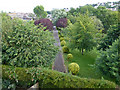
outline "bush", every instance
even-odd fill
[[[68,71],[72,73],[74,75],[75,75],[79,72],[79,68],[80,69],[78,64],[76,63],[71,63],[70,65],[69,63],[68,70]]]
[[[2,64],[10,65],[14,66],[25,67],[30,67],[34,66],[35,67],[39,66],[43,66],[47,67],[51,65],[53,62],[55,57],[58,50],[57,47],[54,46],[55,41],[51,32],[47,31],[42,31],[45,30],[41,28],[37,28],[32,21],[30,22],[25,22],[21,20],[16,19],[10,20],[10,24],[8,21],[9,21],[9,18],[6,18],[7,16],[3,17],[2,18]]]
[[[69,48],[67,46],[63,46],[63,52],[65,53],[69,53]]]
[[[116,88],[116,84],[112,82],[105,80],[92,79],[82,78],[68,74],[62,73],[63,72],[59,72],[52,70],[45,69],[39,68],[22,68],[18,67],[14,68],[14,71],[12,67],[3,65],[2,68],[2,78],[5,79],[10,79],[12,82],[18,84],[16,85],[22,88],[25,87],[23,88],[29,87],[37,82],[39,82],[39,87],[42,88],[103,88],[101,89],[106,88]],[[17,76],[15,79],[15,75]]]
[[[67,25],[67,18],[63,18],[59,19],[56,23],[56,27],[65,28]]]
[[[67,57],[68,60],[73,58],[73,55],[72,54],[68,54]]]
[[[62,37],[60,37],[60,41],[64,40],[64,38]]]
[[[96,65],[99,71],[100,70],[102,72],[104,72],[102,73],[109,77],[113,78],[117,81],[116,82],[120,84],[120,70],[119,72],[120,68],[120,64],[119,53],[119,46],[118,48],[120,41],[120,37],[119,39],[114,42],[113,42],[112,46],[108,46],[111,48],[107,49],[105,50],[107,51],[101,51],[99,55],[96,60]]]
[[[62,40],[61,42],[61,46],[65,46],[66,44],[65,40]]]
[[[40,24],[44,26],[44,27],[48,27],[47,28],[43,30],[53,30],[53,26],[52,22],[48,19],[44,19],[46,18],[38,20],[37,19],[34,23],[35,25],[39,25]],[[41,27],[40,25],[39,27]]]

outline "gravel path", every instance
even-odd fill
[[[64,63],[64,59],[62,53],[62,49],[60,44],[59,35],[58,37],[58,32],[55,28],[55,30],[53,30],[53,34],[55,39],[57,42],[58,43],[53,44],[60,47],[60,50],[56,56],[53,68],[53,70],[56,70],[60,72],[64,72],[65,74],[66,70]]]

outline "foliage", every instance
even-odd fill
[[[67,25],[67,18],[62,18],[58,19],[56,23],[56,27],[58,27],[65,28]]]
[[[76,20],[78,20],[73,24],[69,25],[67,28],[63,29],[63,32],[66,34],[70,41],[71,48],[75,49],[76,48],[80,50],[83,55],[83,51],[85,50],[87,51],[93,49],[94,46],[96,46],[97,37],[96,39],[97,33],[99,33],[99,31],[95,29],[95,26],[93,21],[87,14],[85,15],[79,14],[79,15]]]
[[[42,18],[46,18],[47,14],[47,13],[48,12],[44,11],[44,7],[42,5],[38,6],[40,5],[36,6],[33,10],[36,15],[39,19]]]
[[[42,24],[43,26],[48,28],[44,29],[45,30],[49,30],[47,29],[52,30],[53,30],[53,26],[52,22],[48,19],[43,18],[45,19],[40,19],[35,21],[34,24],[37,25],[41,24],[39,27],[41,27]]]
[[[84,14],[86,14],[86,12],[89,12],[89,15],[92,16],[96,11],[96,10],[93,6],[89,5],[84,5],[86,6],[81,6],[75,9],[76,8],[71,8],[69,12],[68,13],[74,16],[75,16],[79,13]]]
[[[65,40],[62,40],[61,42],[61,46],[65,46],[66,44]]]
[[[62,37],[60,37],[60,41],[63,41],[65,39]]]
[[[16,87],[16,85],[9,80],[3,79],[2,80],[2,88],[9,90],[17,88]]]
[[[67,58],[68,60],[73,58],[73,55],[71,54],[67,54]]]
[[[105,80],[94,79],[90,79],[82,78],[68,74],[66,74],[64,73],[51,70],[39,68],[20,68],[16,67],[14,70],[16,71],[12,72],[12,71],[10,73],[10,69],[11,70],[13,69],[9,66],[7,66],[3,65],[2,68],[3,74],[3,78],[5,79],[9,79],[15,83],[22,88],[23,87],[30,87],[30,85],[35,84],[38,80],[40,88],[115,88],[116,86],[116,84],[112,82]],[[17,80],[18,78],[18,84],[16,81],[14,78],[15,77],[11,77],[11,73],[12,75],[16,74],[18,76]]]
[[[80,69],[78,64],[76,63],[71,63],[70,65],[69,63],[68,70],[68,71],[72,73],[74,75],[75,75],[79,72],[79,68]]]
[[[51,65],[54,60],[56,54],[58,50],[58,48],[54,46],[55,41],[51,32],[47,31],[43,31],[44,29],[43,27],[39,28],[34,25],[34,22],[25,22],[21,20],[15,19],[11,20],[8,16],[4,15],[3,14],[2,21],[2,64],[10,65],[15,66],[24,67],[28,67],[35,66],[33,67],[41,66],[45,66],[47,67]]]
[[[68,14],[67,19],[70,20],[70,21],[73,25],[76,21],[76,16],[75,16]],[[68,25],[69,25],[69,24],[68,23]]]
[[[93,19],[95,26],[96,29],[99,30],[103,30],[104,28],[102,23],[100,19],[99,19],[95,16],[91,16],[92,20]]]
[[[67,46],[63,46],[62,50],[63,50],[64,53],[69,53],[69,48]]]
[[[93,14],[97,16],[97,18],[99,18],[101,20],[104,26],[104,28],[105,30],[103,31],[105,34],[110,27],[110,25],[113,25],[118,23],[118,11],[114,11],[108,10],[104,7],[103,6],[99,6],[97,9],[96,13]]]
[[[58,21],[58,19],[62,18],[66,18],[67,16],[67,14],[64,10],[60,9],[62,10],[56,9],[55,9],[51,11],[53,22],[54,25],[56,25],[56,21]]]
[[[105,34],[104,36],[99,43],[98,50],[103,49],[101,50],[105,50],[110,47],[108,46],[113,44],[112,43],[116,40],[116,38],[117,40],[120,35],[120,31],[118,27],[118,24],[114,25],[111,25],[111,26],[107,32],[106,36]]]
[[[96,64],[97,68],[101,71],[106,75],[110,77],[115,78],[117,82],[120,82],[120,73],[119,72],[120,68],[119,64],[120,66],[120,61],[118,53],[118,45],[120,42],[120,37],[118,41],[117,39],[108,50],[107,48],[106,51],[101,51],[99,56],[98,56],[96,60]]]

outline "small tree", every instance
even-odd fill
[[[78,15],[80,16],[76,17],[76,21],[75,23],[68,26],[67,28],[68,29],[64,31],[67,32],[69,38],[71,42],[70,41],[70,46],[73,48],[78,48],[81,52],[83,56],[84,50],[85,50],[87,51],[93,49],[94,46],[96,46],[96,35],[99,31],[95,29],[95,26],[93,20],[86,14],[84,15],[80,14]]]
[[[45,18],[47,16],[47,12],[43,10],[45,9],[44,8],[41,4],[40,6],[36,6],[33,10],[37,17],[40,18]]]

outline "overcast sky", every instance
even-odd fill
[[[32,12],[33,14],[33,10],[35,6],[39,5],[43,5],[45,9],[45,11],[49,11],[53,9],[54,8],[62,9],[63,8],[67,8],[74,7],[74,8],[88,4],[91,4],[101,2],[106,2],[111,1],[109,2],[118,1],[120,0],[0,0],[0,11],[9,12],[15,12],[13,11],[18,12]]]

